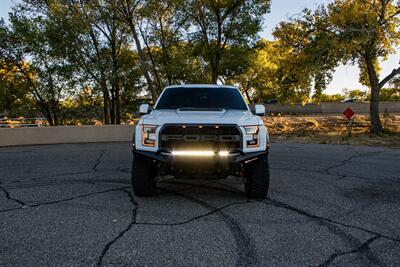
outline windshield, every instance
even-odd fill
[[[155,109],[224,109],[247,110],[247,107],[239,91],[235,88],[223,87],[195,88],[187,87],[173,87],[167,89],[162,95]]]

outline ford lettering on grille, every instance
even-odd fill
[[[162,141],[176,141],[195,142],[237,142],[241,139],[239,135],[162,135],[161,138]]]

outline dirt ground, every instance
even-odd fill
[[[356,115],[352,129],[352,135],[348,139],[348,121],[344,116],[338,115],[316,115],[312,116],[308,115],[278,115],[266,116],[264,120],[269,130],[272,141],[281,142],[306,143],[335,144],[365,145],[374,146],[382,146],[396,148],[400,148],[400,114],[388,114],[381,117],[382,124],[386,132],[381,135],[373,135],[369,133],[369,115]]]

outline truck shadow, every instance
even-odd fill
[[[239,197],[245,197],[244,190],[244,185],[239,177],[230,177],[225,179],[211,180],[182,179],[171,178],[166,180],[162,180],[157,183],[157,194],[172,193],[182,193],[187,192],[188,194],[192,193],[194,194],[209,195],[210,197],[214,195],[216,196],[223,197],[224,195],[228,198],[232,196]]]

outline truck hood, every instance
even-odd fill
[[[192,111],[170,110],[153,110],[150,114],[142,116],[138,124],[162,125],[167,124],[233,124],[241,126],[248,125],[262,125],[262,120],[257,116],[253,115],[250,111],[234,110],[210,111]]]

